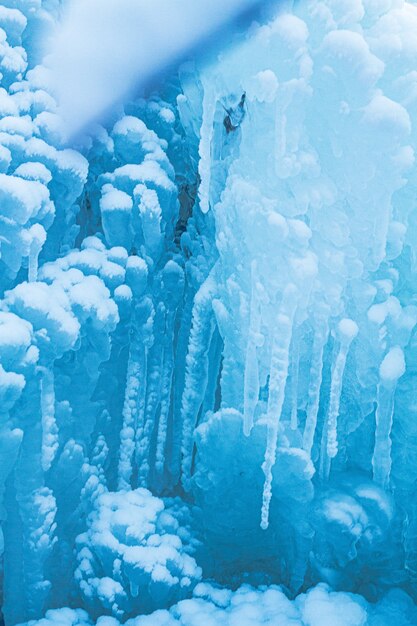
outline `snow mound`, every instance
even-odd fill
[[[87,531],[77,538],[77,557],[78,563],[75,576],[86,605],[94,615],[108,613],[119,618],[166,607],[191,594],[192,590],[201,577],[201,572],[192,555],[193,549],[190,536],[184,527],[180,529],[178,518],[183,517],[173,501],[170,506],[165,506],[162,500],[154,497],[145,488],[132,491],[101,494],[97,499],[94,508],[88,519]]]

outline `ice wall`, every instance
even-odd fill
[[[6,625],[33,624],[144,625],[215,623],[379,626],[416,624],[417,529],[415,400],[417,303],[415,294],[416,190],[414,156],[416,116],[417,9],[401,0],[302,1],[238,35],[209,67],[197,59],[183,64],[157,91],[114,108],[106,127],[98,124],[68,149],[48,59],[42,60],[42,43],[59,18],[62,3],[38,0],[3,0],[0,9],[0,360],[0,491],[2,612]]]

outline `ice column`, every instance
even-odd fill
[[[40,252],[46,240],[46,234],[45,230],[42,225],[38,224],[34,224],[30,229],[29,233],[31,240],[29,252],[28,281],[33,282],[37,280],[38,270],[38,260]]]
[[[173,261],[169,261],[165,267],[162,276],[162,288],[165,295],[166,312],[162,346],[163,352],[163,362],[161,384],[159,418],[155,458],[155,472],[158,482],[158,486],[162,486],[167,448],[168,423],[171,409],[172,388],[175,364],[174,346],[175,338],[175,325],[178,308],[182,300],[184,289],[184,276],[182,268]]]
[[[168,310],[166,315],[165,332],[163,352],[163,359],[161,383],[160,406],[160,411],[157,436],[155,464],[155,470],[160,480],[162,480],[165,460],[165,452],[167,433],[168,419],[170,408],[171,393],[174,363],[174,355],[173,342],[175,315],[176,311]]]
[[[121,445],[119,463],[118,488],[127,490],[131,489],[132,465],[135,449],[135,433],[138,422],[138,417],[144,404],[143,399],[146,382],[146,354],[140,343],[137,330],[133,330],[133,335],[131,341],[128,363],[126,386],[123,410],[123,427],[120,435],[121,439]]]
[[[299,376],[300,354],[300,338],[297,333],[294,332],[292,364],[291,365],[291,418],[290,416],[291,429],[295,431],[298,429],[298,386]]]
[[[149,354],[147,365],[147,372],[146,395],[143,428],[138,431],[137,446],[138,484],[142,487],[148,486],[149,473],[150,467],[151,442],[157,421],[157,414],[161,392],[163,361],[163,354],[161,349],[160,342],[154,342]],[[156,308],[155,314],[153,334],[155,339],[164,336],[165,312],[165,306],[160,302]]]
[[[353,320],[345,318],[340,321],[338,325],[339,349],[332,371],[329,403],[327,421],[323,433],[320,470],[322,479],[328,479],[330,471],[331,459],[335,458],[338,452],[337,429],[337,425],[343,382],[343,376],[345,368],[347,355],[352,341],[356,336],[358,332],[358,326]]]
[[[253,261],[251,271],[252,288],[251,293],[250,318],[250,324],[248,341],[246,350],[244,380],[244,435],[249,436],[253,425],[254,415],[259,397],[259,373],[257,347],[262,345],[263,338],[260,332],[261,317],[257,289],[256,261]]]
[[[327,342],[329,329],[328,324],[328,310],[324,309],[318,311],[318,318],[316,322],[312,350],[312,354],[310,370],[307,411],[306,421],[303,436],[303,449],[311,455],[316,430],[321,388],[323,371],[323,355],[325,346]]]
[[[192,325],[186,362],[186,368],[185,385],[182,400],[181,414],[182,422],[182,479],[184,487],[188,488],[192,469],[193,447],[193,435],[200,409],[203,401],[207,383],[208,367],[208,354],[214,329],[214,317],[212,303],[216,293],[215,267],[211,272],[196,294],[192,318]]]
[[[42,457],[41,461],[43,471],[47,472],[50,468],[57,452],[59,446],[58,435],[58,429],[55,417],[55,398],[54,379],[53,366],[49,367],[43,367],[39,368],[41,374],[40,385],[40,397],[42,425]]]
[[[375,444],[372,462],[374,480],[382,486],[386,487],[389,480],[391,468],[391,448],[392,444],[390,436],[393,422],[394,404],[395,391],[398,379],[403,375],[406,369],[404,355],[402,349],[397,346],[390,349],[384,358],[379,369],[380,381],[378,385],[377,396]]]
[[[276,458],[276,451],[281,414],[285,395],[285,388],[288,375],[289,363],[289,351],[291,343],[293,324],[298,298],[298,291],[294,285],[289,285],[285,291],[280,312],[277,317],[277,326],[273,340],[271,358],[268,405],[266,417],[267,423],[267,442],[264,460],[262,467],[265,477],[261,515],[261,527],[267,530],[269,523],[269,508],[272,495],[272,471]]]
[[[134,298],[134,309],[131,322],[131,341],[128,361],[126,385],[123,409],[123,424],[121,432],[121,442],[118,473],[118,489],[130,489],[133,469],[133,460],[136,448],[136,437],[143,419],[145,400],[147,373],[147,357],[149,345],[152,339],[153,308],[151,300],[143,295],[147,285],[148,271],[145,261],[139,257],[133,256],[128,259],[126,271],[126,278]]]
[[[211,159],[212,139],[214,130],[214,120],[216,104],[216,99],[215,86],[213,82],[207,81],[204,87],[203,116],[200,134],[201,139],[199,146],[199,153],[200,159],[198,168],[201,181],[199,189],[200,208],[203,213],[207,213],[210,207],[210,193],[211,171]]]

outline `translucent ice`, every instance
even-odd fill
[[[261,22],[231,36],[210,64],[196,56],[178,67],[147,96],[120,98],[136,77],[137,8],[127,1],[119,21],[107,22],[114,2],[97,12],[83,34],[99,24],[116,37],[69,50],[86,66],[79,83],[97,69],[99,78],[113,76],[123,59],[130,60],[115,83],[101,82],[106,98],[88,101],[95,88],[69,94],[84,110],[71,110],[75,127],[116,99],[104,125],[96,122],[70,146],[44,44],[60,21],[66,3],[50,0],[3,0],[0,4],[0,557],[1,609],[5,625],[152,626],[194,625],[413,626],[417,623],[417,405],[416,192],[415,157],[417,113],[417,8],[405,0],[331,0],[290,2],[264,13]],[[164,16],[164,32],[181,31]],[[214,7],[200,0],[199,18]],[[165,40],[151,42],[165,55]]]

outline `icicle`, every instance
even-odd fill
[[[121,442],[118,472],[118,489],[122,490],[131,490],[132,466],[135,449],[135,432],[137,424],[139,408],[139,397],[143,392],[145,385],[145,381],[146,367],[144,363],[144,351],[138,340],[138,332],[133,330],[128,361],[126,387],[125,391],[124,404],[122,413],[123,417],[123,426],[120,434]]]
[[[182,423],[182,480],[184,488],[188,490],[191,473],[193,452],[193,436],[199,412],[203,401],[207,383],[208,363],[208,353],[214,329],[214,316],[212,306],[212,302],[216,292],[216,281],[214,277],[215,267],[201,286],[195,297],[192,319],[192,324],[186,361],[186,372],[181,411]]]
[[[43,610],[52,583],[47,579],[47,564],[57,540],[56,534],[56,516],[57,510],[55,498],[51,490],[47,487],[39,487],[19,503],[22,520],[25,525],[23,536],[25,550],[24,557],[24,583],[27,599],[28,617],[37,617]]]
[[[152,348],[154,348],[154,340],[158,333],[157,320],[157,312],[155,312],[152,301],[146,296],[138,306],[137,311],[138,319],[142,320],[141,328],[140,341],[142,345],[142,361],[140,387],[140,393],[138,397],[137,419],[135,427],[135,459],[139,473],[141,468],[146,461],[146,449],[149,444],[148,436],[149,430],[149,415],[147,411],[148,396],[152,396],[152,373],[153,369],[152,360]],[[138,479],[140,483],[140,477]]]
[[[38,273],[38,258],[40,250],[37,248],[33,251],[34,246],[31,246],[29,257],[28,274],[28,282],[36,282]]]
[[[158,426],[156,444],[154,473],[157,482],[156,488],[161,489],[164,485],[165,460],[168,452],[167,447],[168,421],[172,411],[174,363],[175,326],[178,307],[182,301],[185,281],[183,269],[176,263],[168,260],[161,275],[161,287],[167,309],[164,322],[164,329],[162,335],[162,346],[163,352]]]
[[[392,445],[390,436],[393,422],[394,404],[395,391],[398,379],[404,374],[406,368],[403,351],[399,346],[392,348],[386,355],[381,364],[379,369],[380,381],[378,385],[377,396],[375,446],[372,461],[374,480],[383,487],[386,487],[389,480],[391,468],[391,447]]]
[[[93,452],[91,456],[91,465],[96,467],[102,474],[106,460],[108,456],[109,450],[105,437],[101,433],[97,438]]]
[[[165,450],[167,433],[168,417],[170,409],[171,401],[172,382],[174,365],[174,351],[173,347],[174,335],[174,325],[176,309],[173,311],[168,311],[165,330],[165,344],[163,363],[163,372],[161,385],[160,411],[157,438],[155,461],[155,472],[160,482],[162,479],[164,470]]]
[[[244,421],[243,430],[245,435],[249,436],[253,427],[254,415],[259,396],[259,377],[258,360],[256,346],[252,340],[249,340],[246,352],[244,380]]]
[[[199,188],[200,209],[203,213],[207,213],[210,207],[211,156],[211,149],[214,126],[214,121],[216,106],[215,89],[213,80],[206,80],[204,86],[204,94],[202,123],[200,133],[199,155],[200,159],[198,168],[201,181]]]
[[[300,339],[297,335],[293,342],[293,348],[291,370],[291,415],[290,422],[292,430],[298,430],[298,380],[299,370],[300,348]]]
[[[289,353],[292,335],[293,322],[296,309],[298,292],[291,284],[286,291],[280,313],[277,317],[277,329],[275,333],[272,346],[267,414],[267,442],[264,460],[262,467],[265,477],[261,517],[261,528],[267,529],[269,524],[269,508],[272,495],[272,471],[276,458],[276,450],[278,438],[279,426],[284,398],[289,366]]]
[[[325,444],[322,450],[321,461],[321,478],[327,480],[329,476],[331,460],[336,456],[338,451],[337,430],[337,422],[339,414],[340,398],[342,390],[343,378],[346,362],[347,355],[352,341],[358,333],[358,328],[356,323],[352,320],[346,318],[339,321],[338,330],[340,344],[338,353],[332,370],[329,405],[326,425],[324,429],[325,439]]]
[[[181,416],[182,397],[184,389],[184,384],[186,372],[186,358],[192,321],[192,317],[194,297],[194,292],[188,283],[186,288],[183,308],[181,314],[181,321],[176,344],[174,371],[173,398],[173,413],[175,417],[172,426],[172,440],[169,448],[167,451],[167,460],[173,484],[177,484],[180,480],[181,466],[182,429]]]
[[[160,344],[156,341],[150,350],[148,362],[144,421],[138,432],[136,453],[136,457],[138,469],[138,483],[140,487],[148,487],[150,464],[151,441],[156,428],[157,418],[157,412],[161,395],[163,364],[163,351]],[[165,313],[165,306],[160,302],[156,311],[154,323],[154,337],[159,338],[164,335]]]
[[[208,411],[216,412],[220,408],[221,398],[221,375],[223,363],[223,358],[224,344],[219,331],[218,325],[216,323],[208,355],[209,365],[206,390],[202,407],[202,415],[206,415]]]
[[[132,331],[126,379],[126,385],[123,409],[123,426],[120,434],[121,440],[118,473],[118,488],[130,490],[133,468],[133,464],[137,443],[138,434],[143,426],[147,380],[147,358],[149,347],[152,341],[153,317],[154,312],[152,301],[147,297],[143,297],[136,306],[132,320]]]
[[[42,423],[42,453],[41,462],[43,471],[47,472],[50,468],[57,452],[59,446],[58,435],[58,429],[55,417],[55,399],[54,378],[53,367],[49,368],[45,367],[38,368],[41,374],[40,383],[40,396]]]
[[[307,413],[305,427],[303,437],[303,449],[311,455],[317,423],[317,419],[320,397],[320,391],[322,382],[323,364],[323,353],[328,337],[328,320],[327,311],[323,311],[323,315],[319,319],[315,331],[312,350],[312,357],[310,369],[310,381],[308,395]]]
[[[80,495],[80,501],[78,509],[79,514],[82,515],[82,511],[91,510],[91,506],[100,495],[107,491],[107,483],[104,469],[104,465],[108,455],[108,447],[105,439],[103,435],[99,435],[92,453],[90,462],[86,461],[82,466],[81,477],[84,482]]]
[[[405,527],[404,541],[405,555],[405,569],[409,572],[414,584],[417,580],[417,513],[416,506],[412,498],[408,505],[409,510],[408,515],[408,522]]]
[[[246,350],[244,380],[244,424],[243,429],[246,436],[250,434],[253,424],[255,410],[259,399],[259,371],[258,364],[257,347],[261,345],[263,338],[260,334],[260,327],[261,319],[257,289],[256,262],[253,260],[251,270],[251,280],[252,284],[251,293],[250,319],[247,348]]]
[[[45,460],[43,442],[44,438],[43,425],[38,419],[33,425],[27,423],[14,474],[14,494],[13,501],[17,504],[16,516],[12,513],[15,528],[6,529],[6,548],[5,561],[13,586],[13,590],[7,590],[7,595],[16,598],[12,606],[10,602],[6,611],[11,624],[26,619],[34,618],[44,612],[46,601],[51,587],[48,564],[57,538],[55,534],[57,506],[52,490],[44,485],[45,476],[41,461]],[[50,388],[53,383],[53,376],[48,376],[50,369],[41,368],[37,371],[42,375],[42,385],[44,389],[44,398],[46,406],[50,406],[51,394]],[[10,540],[18,542],[18,550],[15,545],[7,555]],[[7,507],[15,505],[10,500]],[[41,390],[41,405],[43,395]],[[41,459],[39,454],[42,450]]]
[[[31,236],[31,240],[29,249],[28,270],[28,282],[34,282],[37,280],[38,270],[38,260],[40,252],[46,240],[46,233],[43,227],[39,224],[35,224],[30,228],[29,235]]]

